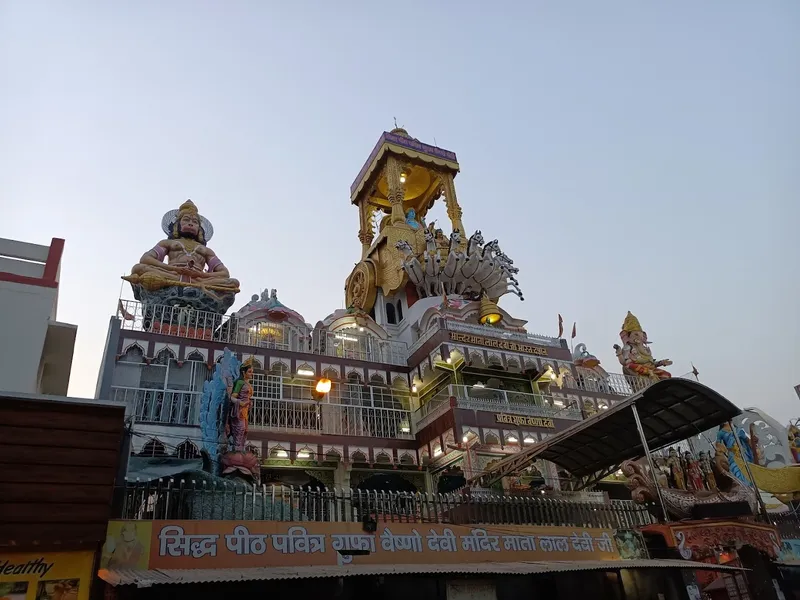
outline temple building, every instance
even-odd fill
[[[126,482],[120,482],[99,575],[124,598],[170,596],[167,584],[188,583],[175,594],[227,596],[219,581],[239,581],[238,593],[262,594],[268,585],[292,595],[301,589],[278,579],[324,577],[300,593],[359,597],[412,591],[423,598],[459,597],[519,597],[499,581],[499,574],[542,575],[525,583],[528,596],[575,597],[590,588],[606,598],[699,598],[702,586],[726,586],[743,592],[729,598],[774,597],[768,562],[777,559],[781,545],[774,524],[752,521],[766,512],[749,483],[750,463],[739,463],[737,435],[724,427],[742,411],[697,381],[670,375],[671,360],[652,356],[646,331],[634,313],[621,314],[621,327],[609,333],[622,372],[609,372],[583,343],[571,348],[565,339],[531,332],[513,309],[523,299],[524,276],[502,249],[503,240],[485,240],[480,230],[466,230],[454,183],[460,168],[454,152],[426,144],[400,128],[382,134],[350,187],[350,200],[357,210],[360,257],[345,282],[345,306],[318,320],[283,304],[277,290],[237,278],[224,264],[225,248],[213,248],[213,225],[190,199],[164,214],[162,239],[142,254],[125,278],[134,297],[121,299],[110,324],[97,386],[97,397],[126,405],[131,420]],[[715,461],[688,454],[697,432],[720,428]],[[379,592],[335,579],[358,574],[373,577],[369,585],[382,586],[384,574],[395,578]],[[427,222],[436,202],[444,205],[449,223]],[[753,551],[739,556],[726,535],[738,534]],[[604,484],[628,487],[626,499],[610,496]],[[464,581],[464,574],[486,576],[486,589]],[[243,288],[254,294],[238,310],[231,310]],[[711,536],[705,519],[727,517]],[[674,527],[668,522],[688,519],[705,522]]]
[[[383,488],[433,492],[451,491],[495,461],[544,439],[589,415],[606,409],[661,376],[644,367],[621,374],[607,373],[581,343],[572,353],[564,339],[527,332],[526,323],[498,305],[503,296],[523,297],[518,271],[498,240],[484,241],[480,230],[466,235],[454,183],[459,167],[455,153],[420,142],[400,128],[382,134],[351,187],[351,202],[358,210],[361,257],[345,283],[346,307],[314,323],[280,302],[276,289],[262,291],[234,313],[226,314],[241,286],[210,247],[213,227],[190,200],[163,216],[164,239],[142,257],[128,277],[135,300],[122,300],[112,320],[98,384],[98,397],[127,402],[135,418],[132,455],[199,459],[204,444],[200,425],[203,388],[228,349],[240,360],[253,365],[252,398],[247,435],[248,447],[258,456],[259,480],[299,485]],[[502,481],[506,488],[534,483],[559,488],[559,476],[554,466],[543,462],[530,468],[531,477]],[[426,223],[426,214],[438,201],[446,205],[450,232]],[[624,321],[636,348],[642,347],[638,320],[632,314]],[[320,402],[311,395],[320,378],[330,380],[331,389]]]

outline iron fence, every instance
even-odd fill
[[[463,492],[444,494],[374,491],[351,489],[313,489],[271,485],[252,485],[212,482],[198,476],[198,479],[147,483],[128,482],[115,493],[114,518],[141,520],[178,520],[182,519],[359,522],[364,516],[371,515],[379,522],[468,524],[515,524],[549,526],[633,528],[655,522],[646,508],[630,501],[614,500],[607,502],[580,502],[531,495],[509,496]]]

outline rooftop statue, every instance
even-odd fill
[[[671,377],[670,373],[659,367],[672,365],[672,361],[668,359],[655,360],[649,347],[647,335],[643,330],[637,318],[629,310],[619,334],[624,346],[614,345],[617,357],[623,368],[623,373],[627,375],[644,377],[656,380],[663,380]]]
[[[432,225],[424,228],[425,250],[418,257],[411,244],[401,239],[394,247],[401,252],[402,259],[401,266],[421,297],[439,296],[443,292],[448,295],[459,295],[470,300],[477,300],[485,296],[495,299],[509,292],[524,300],[515,275],[520,270],[513,266],[513,260],[500,250],[497,239],[485,244],[482,235],[479,230],[463,244],[461,232],[457,229],[452,230],[447,246],[446,255],[442,256],[442,248],[435,238],[436,231]]]
[[[213,235],[213,228],[210,222],[200,214],[192,201],[187,199],[178,209],[167,212],[162,219],[162,229],[167,237],[142,256],[138,264],[134,265],[129,276],[123,278],[131,283],[135,298],[146,305],[183,306],[224,314],[233,303],[239,290],[239,281],[231,278],[227,268],[210,248],[205,245]]]

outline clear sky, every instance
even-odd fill
[[[141,1],[137,2],[0,0],[0,236],[41,243],[66,238],[58,319],[79,325],[70,394],[92,397],[109,317],[114,314],[123,274],[161,238],[160,216],[191,197],[217,229],[211,245],[243,285],[237,307],[263,288],[278,288],[280,299],[313,323],[343,305],[343,282],[360,255],[357,210],[349,204],[349,186],[382,131],[392,128],[394,116],[416,138],[456,151],[463,170],[456,180],[466,228],[497,239],[519,267],[525,302],[507,296],[501,304],[514,315],[528,320],[530,332],[556,335],[558,312],[610,371],[620,371],[612,350],[627,310],[636,313],[651,338],[655,356],[673,358],[675,375],[697,366],[701,380],[742,406],[760,406],[784,422],[800,413],[793,385],[800,383],[798,234],[800,186],[800,2],[787,1],[713,0],[700,1],[398,2]]]

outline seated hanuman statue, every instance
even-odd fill
[[[187,306],[201,310],[223,313],[232,305],[239,288],[239,281],[231,278],[229,271],[213,251],[205,245],[214,233],[210,222],[200,214],[192,201],[187,199],[180,207],[165,214],[162,220],[162,228],[167,237],[142,256],[139,262],[131,269],[131,275],[123,278],[131,283],[135,297],[146,305]]]

